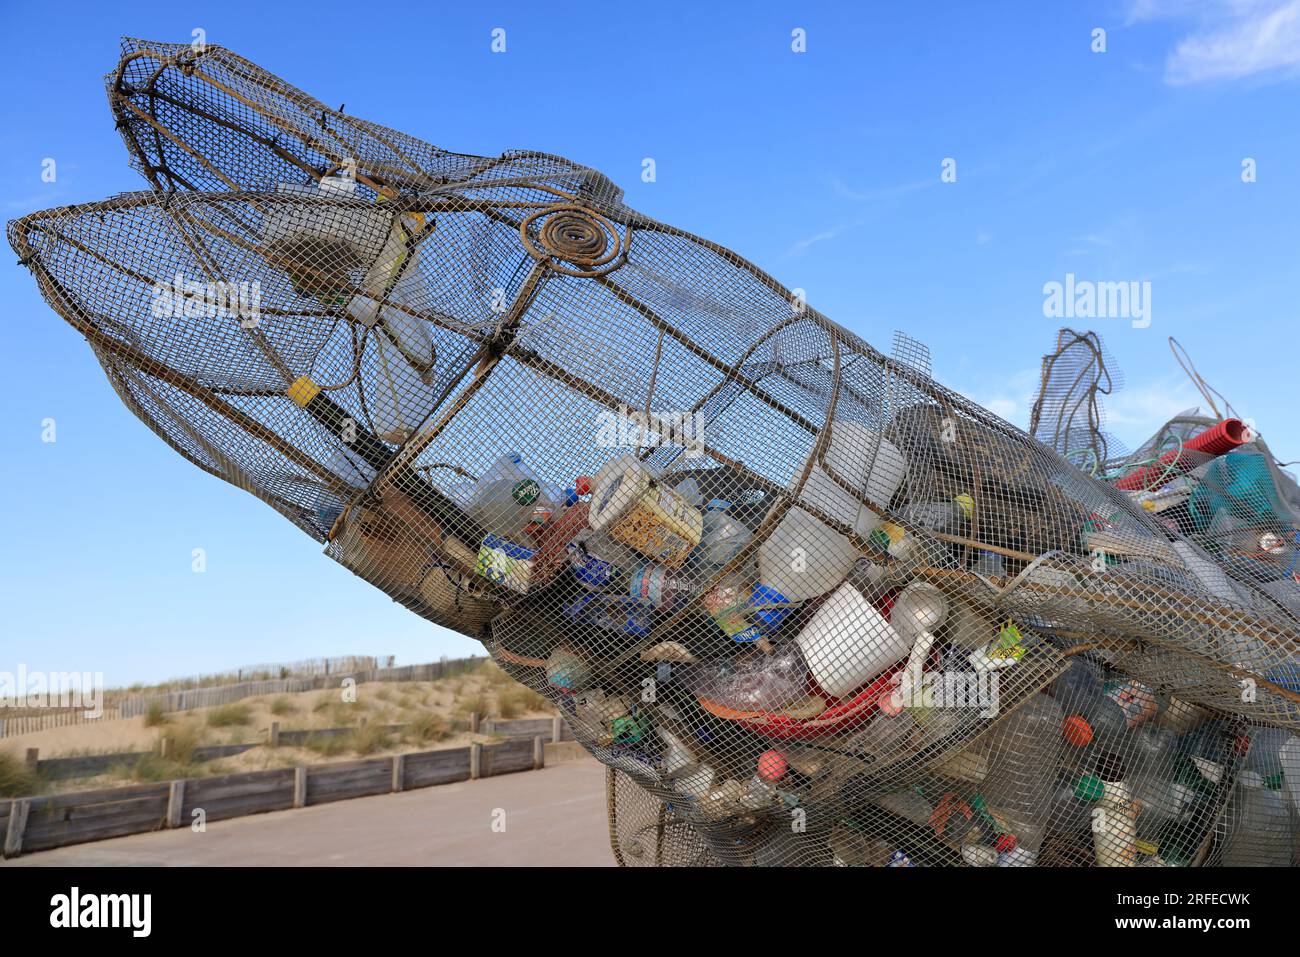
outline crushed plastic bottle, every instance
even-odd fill
[[[806,697],[807,668],[796,647],[790,646],[770,655],[755,653],[724,661],[703,663],[692,668],[688,680],[690,689],[700,697],[734,710],[780,712]]]
[[[1062,724],[1062,710],[1053,698],[1039,693],[995,725],[988,738],[988,772],[982,787],[982,795],[991,812],[1005,821],[1016,839],[1016,845],[1034,854],[1038,851],[1045,833],[1050,797],[1063,745],[1060,731]]]
[[[708,505],[703,516],[703,530],[700,543],[690,557],[689,563],[701,577],[711,577],[735,557],[751,540],[753,536],[749,528],[730,513],[731,504],[728,500],[714,499]]]

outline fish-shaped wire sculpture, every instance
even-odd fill
[[[1284,602],[1127,494],[932,379],[921,347],[904,338],[885,356],[729,249],[631,210],[608,177],[558,156],[520,151],[489,158],[456,153],[330,108],[225,49],[128,40],[107,85],[112,115],[149,190],[28,215],[8,225],[9,240],[52,308],[88,340],[122,401],[166,442],[199,467],[259,497],[325,545],[327,554],[425,618],[482,640],[505,671],[548,696],[589,751],[609,766],[613,848],[621,863],[1134,864],[1273,862],[1256,822],[1290,853],[1297,770],[1300,692],[1283,676],[1297,661],[1297,618]]]

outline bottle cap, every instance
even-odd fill
[[[772,782],[779,781],[787,773],[788,763],[784,756],[777,750],[767,750],[760,755],[757,764],[757,774],[762,780]]]
[[[1077,747],[1084,747],[1092,741],[1094,734],[1093,729],[1087,720],[1080,715],[1070,715],[1064,720],[1062,731],[1063,735],[1069,743]]]
[[[583,496],[591,493],[591,477],[584,475],[575,478],[575,491],[578,496]]]
[[[1015,835],[1010,833],[1003,833],[998,836],[995,843],[996,850],[1000,853],[1009,853],[1015,850],[1018,845],[1018,841]]]
[[[1102,798],[1104,791],[1104,783],[1100,778],[1094,775],[1082,775],[1077,782],[1074,791],[1075,797],[1082,801],[1095,802]]]

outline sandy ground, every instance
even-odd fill
[[[605,815],[604,766],[587,757],[534,771],[210,823],[203,834],[185,828],[138,835],[51,850],[0,862],[0,867],[45,866],[421,866],[614,866]],[[505,831],[494,831],[492,824],[504,811]]]
[[[515,694],[518,686],[490,667],[481,672],[429,682],[375,682],[356,686],[356,703],[344,703],[338,689],[246,698],[238,703],[247,707],[250,715],[246,724],[228,727],[209,727],[208,708],[170,714],[166,725],[146,728],[144,717],[88,722],[0,739],[0,749],[21,758],[29,747],[39,748],[41,759],[86,754],[153,750],[164,733],[191,733],[204,745],[266,741],[272,721],[279,721],[282,731],[354,726],[364,717],[369,724],[403,724],[426,712],[450,720],[474,703],[487,703],[487,716],[497,716],[499,694]],[[496,740],[488,736],[456,732],[440,739],[417,743],[394,739],[389,748],[377,748],[362,755],[355,752],[328,755],[307,748],[285,747],[274,749],[259,747],[238,755],[193,765],[192,774],[205,776],[307,764],[319,764],[394,753],[459,747]],[[116,786],[131,782],[118,774],[53,782],[48,790],[60,792]],[[552,711],[532,709],[510,715],[514,718],[549,717]],[[273,713],[272,707],[278,703],[283,714]]]

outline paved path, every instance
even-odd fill
[[[604,767],[592,759],[561,763],[541,770],[214,822],[201,834],[187,828],[136,835],[24,855],[0,866],[131,866],[154,865],[199,866],[262,865],[354,866],[358,865],[613,866],[605,813]],[[495,810],[504,810],[505,832],[491,829]]]

